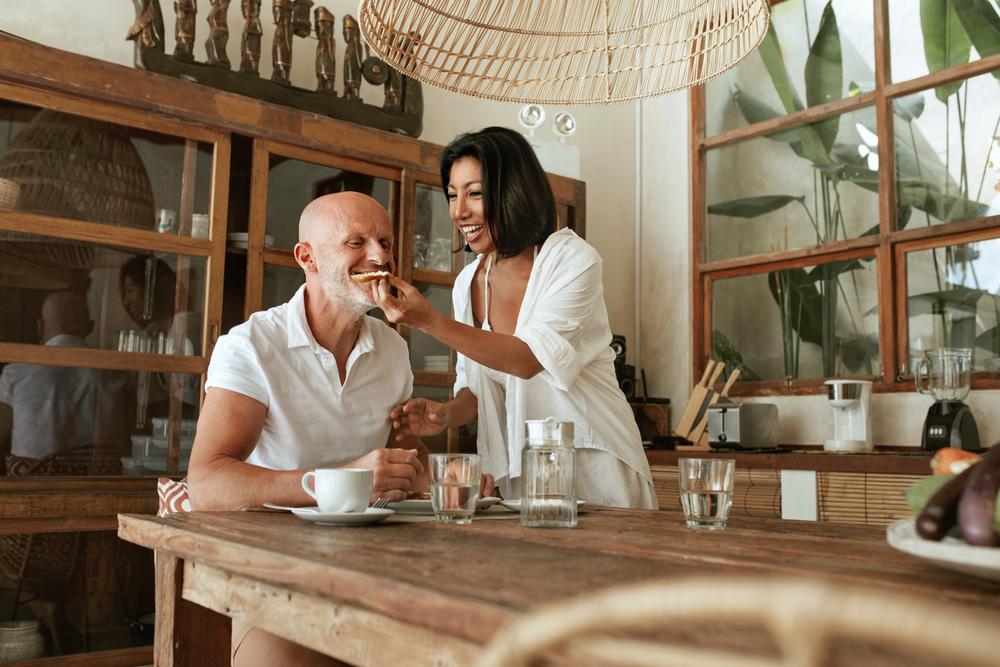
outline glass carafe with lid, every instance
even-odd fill
[[[527,420],[525,426],[526,443],[522,451],[520,516],[522,524],[529,527],[572,528],[577,524],[576,471],[577,453],[573,443],[573,422],[558,422],[552,417],[545,420]]]
[[[930,394],[937,402],[950,402],[963,401],[970,391],[971,381],[972,350],[967,348],[939,348],[925,351],[925,358],[919,361],[915,370],[915,384],[919,393]],[[925,389],[923,378],[925,374],[927,378]]]

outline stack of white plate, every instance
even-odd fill
[[[424,370],[430,371],[449,372],[449,355],[430,355],[428,356],[424,356]]]
[[[248,233],[229,233],[227,236],[227,245],[234,248],[247,249],[248,245]],[[265,237],[265,248],[269,248],[273,246],[274,241],[273,236],[267,235]]]

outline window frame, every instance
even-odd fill
[[[712,282],[717,279],[798,266],[823,263],[860,254],[876,257],[879,311],[879,374],[858,379],[872,379],[874,392],[916,392],[907,364],[908,342],[906,252],[1000,237],[1000,216],[989,216],[905,230],[896,230],[897,200],[893,100],[1000,70],[1000,53],[899,83],[892,83],[888,0],[873,0],[875,80],[874,90],[706,137],[705,84],[690,89],[691,252],[692,290],[692,377],[700,377],[713,354],[712,327]],[[878,142],[878,190],[879,234],[818,245],[707,262],[707,153],[714,150],[869,107],[875,107]],[[788,379],[777,381],[738,382],[729,390],[732,396],[770,396],[824,394],[826,378]],[[973,372],[972,389],[1000,389],[1000,372]]]

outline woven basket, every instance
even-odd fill
[[[152,188],[144,165],[126,130],[113,124],[51,110],[41,110],[14,138],[0,162],[0,177],[20,187],[20,210],[50,216],[144,229],[154,229],[155,217]]]
[[[391,66],[414,79],[451,91],[497,101],[583,105],[620,103],[665,94],[711,79],[742,61],[757,48],[767,32],[770,16],[767,0],[573,0],[464,0],[361,0],[359,19],[364,40]]]
[[[20,186],[16,183],[10,180],[0,178],[0,209],[18,210],[20,202]]]

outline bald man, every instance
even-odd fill
[[[8,364],[0,377],[0,452],[37,459],[59,451],[81,446],[94,445],[113,452],[126,447],[124,428],[124,397],[125,375],[121,371],[27,364]],[[68,292],[56,292],[47,297],[43,303],[41,317],[37,323],[39,333],[45,346],[87,348],[85,339],[94,328],[84,297]]]
[[[243,510],[269,502],[287,506],[315,506],[315,501],[302,490],[301,480],[305,470],[336,467],[365,468],[374,470],[373,500],[383,496],[399,502],[410,493],[428,490],[427,450],[416,436],[408,436],[397,444],[389,416],[392,408],[410,396],[413,384],[406,341],[382,322],[365,314],[375,306],[371,284],[351,278],[370,272],[393,272],[393,226],[385,210],[373,198],[350,192],[324,196],[310,203],[302,213],[294,256],[305,273],[305,283],[288,303],[254,315],[218,340],[208,371],[207,388],[190,462],[188,480],[191,503],[195,510]],[[242,667],[253,665],[335,665],[341,663],[233,620],[233,664]]]

